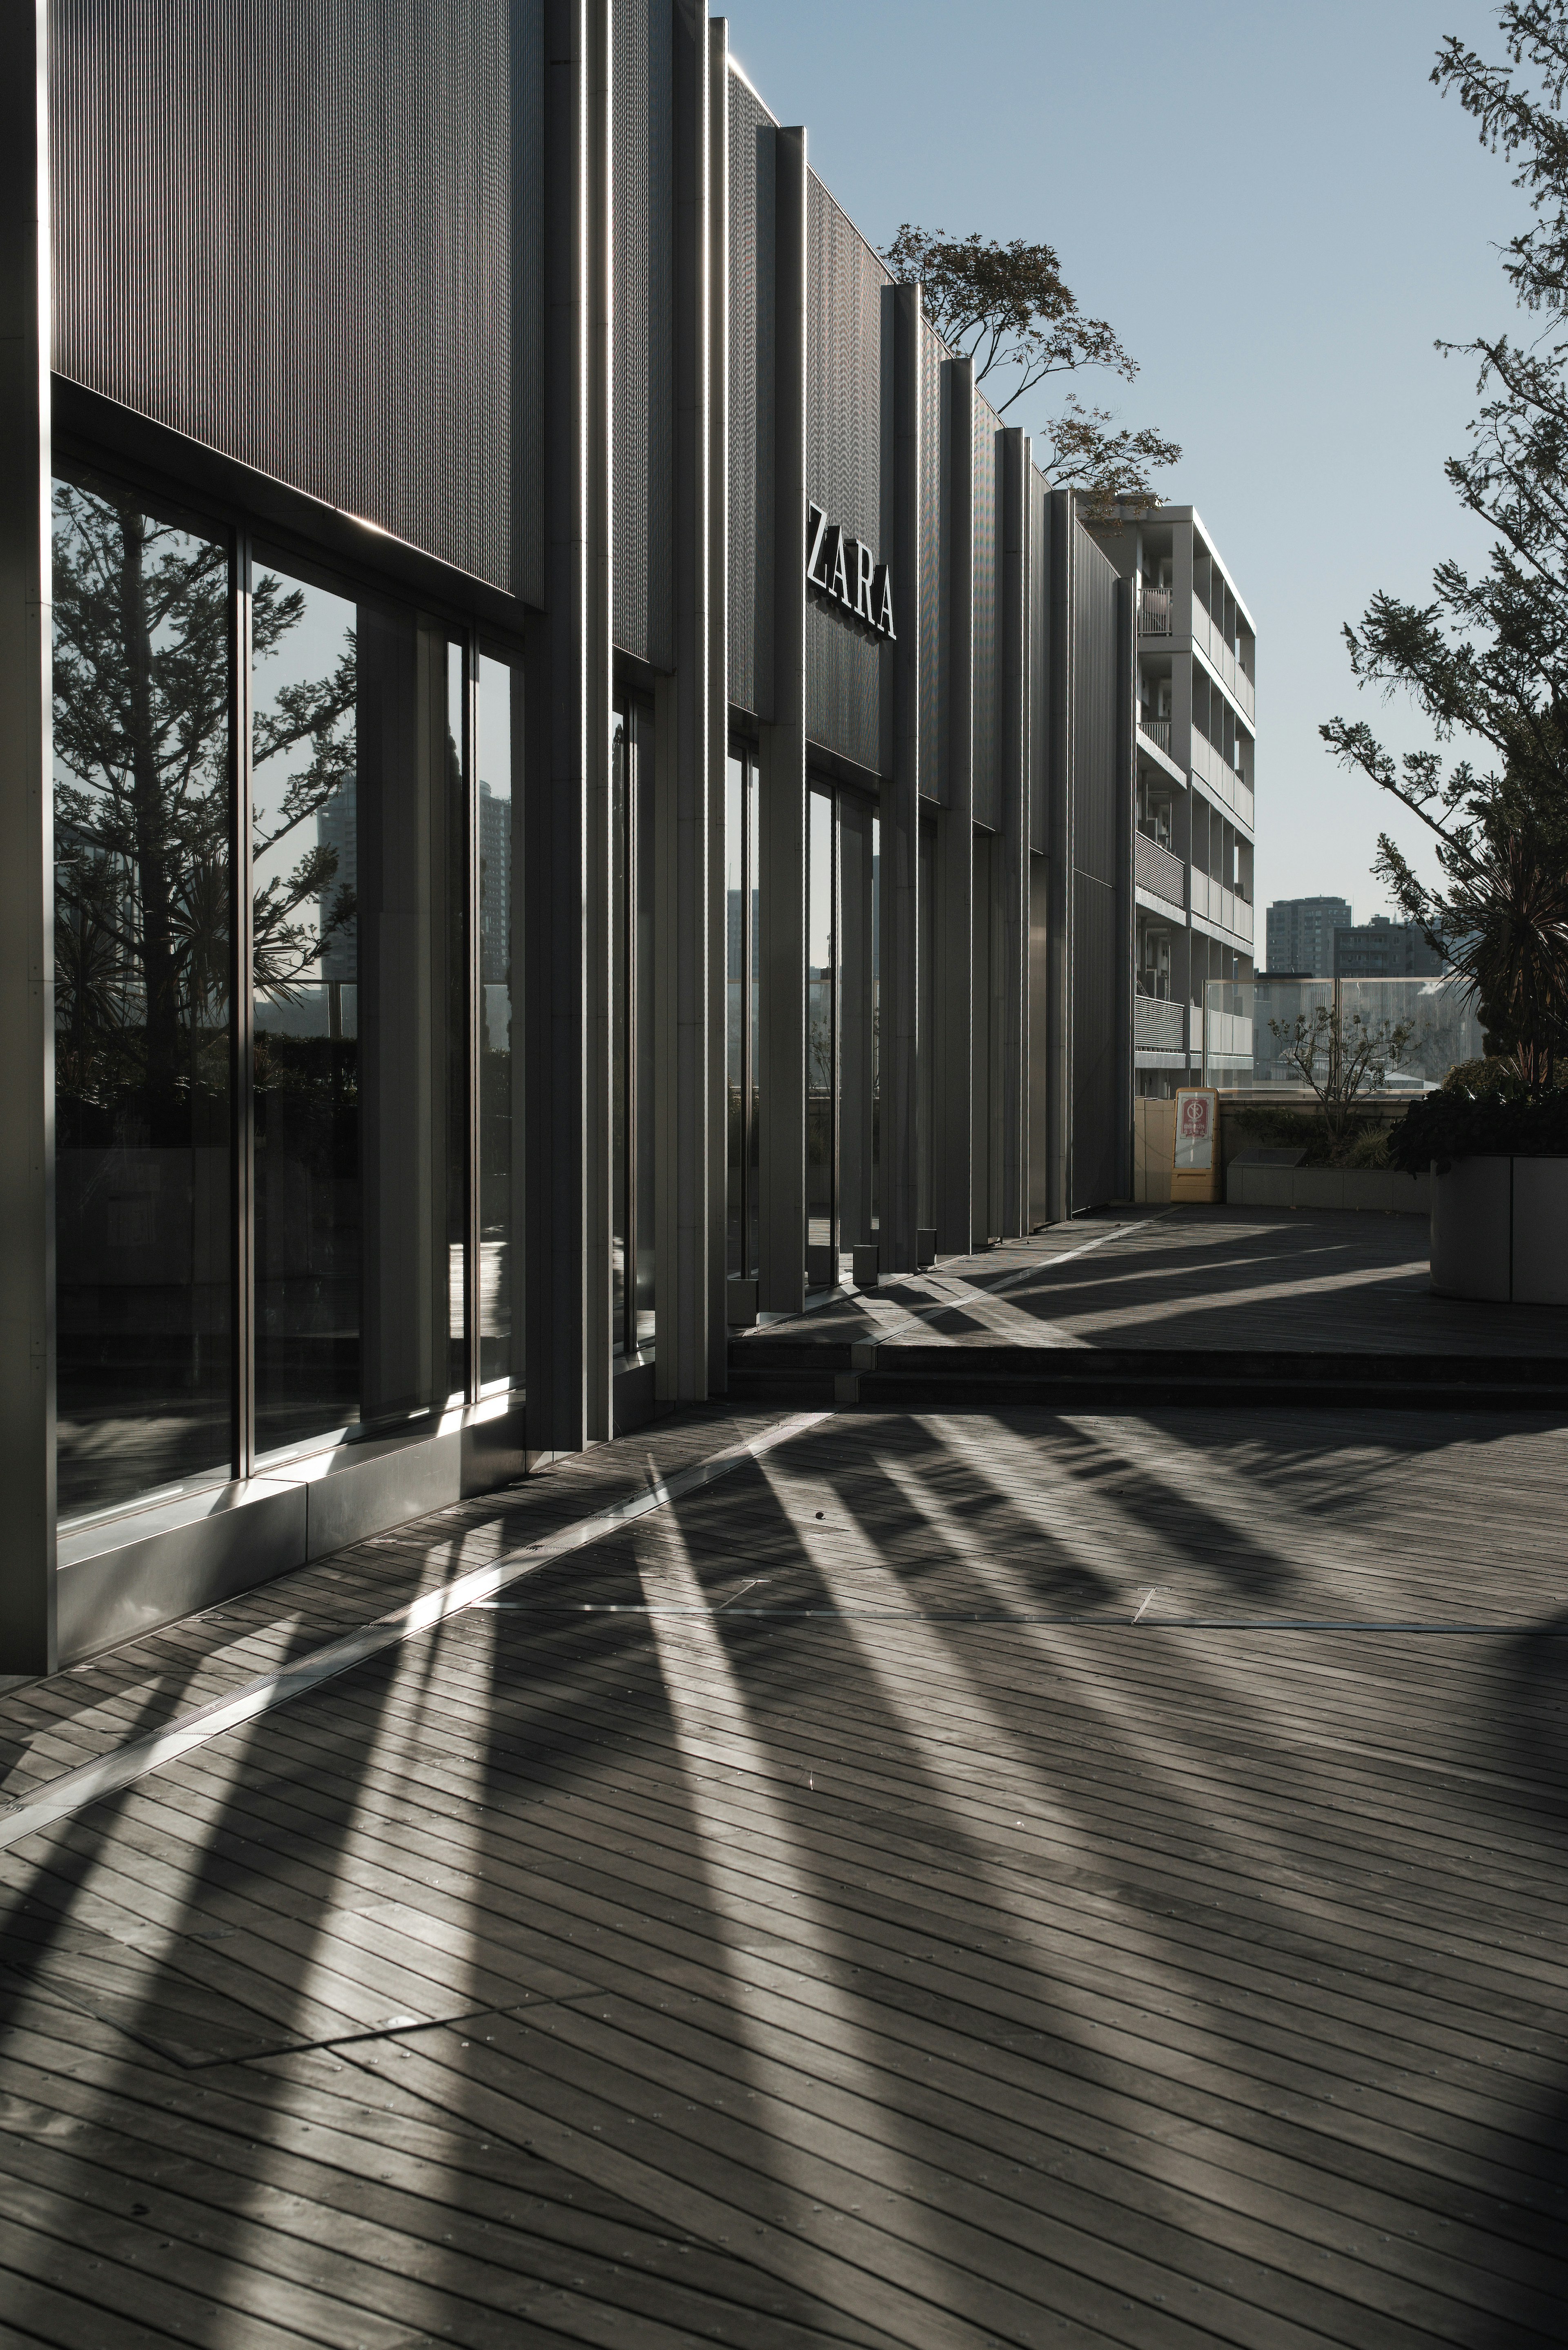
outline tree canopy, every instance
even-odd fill
[[[973,234],[961,239],[905,223],[882,256],[899,281],[921,283],[927,317],[951,350],[972,360],[977,382],[992,382],[998,412],[1003,414],[1052,377],[1102,367],[1131,382],[1138,366],[1108,322],[1085,314],[1064,280],[1054,248],[1014,239],[1005,244]],[[1061,412],[1034,437],[1042,467],[1060,486],[1080,485],[1100,501],[1126,498],[1154,503],[1151,472],[1179,463],[1181,449],[1155,429],[1122,427],[1111,411],[1068,394]]]
[[[1380,591],[1345,636],[1356,683],[1404,695],[1430,725],[1436,746],[1394,757],[1366,722],[1335,717],[1319,730],[1333,754],[1401,802],[1432,834],[1441,881],[1429,887],[1387,832],[1380,836],[1374,871],[1474,993],[1497,1049],[1513,1056],[1527,1086],[1543,1085],[1568,1045],[1568,135],[1562,107],[1568,78],[1568,0],[1511,0],[1499,11],[1506,62],[1493,65],[1452,36],[1441,44],[1431,79],[1475,119],[1482,143],[1509,161],[1532,219],[1501,251],[1504,276],[1519,306],[1541,317],[1540,331],[1525,339],[1505,332],[1438,348],[1476,364],[1478,406],[1464,451],[1444,468],[1451,489],[1493,534],[1489,560],[1476,574],[1451,558],[1438,567],[1425,604]]]

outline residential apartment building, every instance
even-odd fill
[[[1139,1095],[1168,1095],[1202,1066],[1204,1011],[1210,982],[1249,980],[1254,969],[1255,632],[1250,614],[1195,507],[1171,506],[1092,522],[1093,536],[1135,591],[1137,601],[1136,831],[1134,843],[1135,1084]],[[1210,1052],[1210,1071],[1224,1070],[1232,1055]]]
[[[1272,901],[1266,910],[1266,969],[1272,973],[1328,977],[1334,975],[1334,931],[1351,927],[1354,918],[1350,902],[1335,897],[1315,897]]]
[[[1250,918],[1251,630],[1188,510],[1100,544],[842,210],[693,0],[469,0],[394,10],[367,0],[194,0],[178,8],[23,6],[0,12],[0,322],[6,440],[0,619],[0,1067],[3,1071],[0,1671],[44,1671],[726,1386],[729,1329],[842,1278],[862,1249],[892,1274],[1129,1195],[1134,1091],[1135,806],[1141,1081],[1189,1066],[1188,1002]]]
[[[1380,979],[1439,976],[1447,966],[1417,924],[1396,922],[1390,917],[1378,915],[1364,925],[1336,927],[1333,939],[1332,974],[1335,979]]]

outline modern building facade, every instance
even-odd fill
[[[1252,978],[1256,643],[1252,619],[1195,507],[1163,506],[1149,514],[1125,513],[1092,524],[1094,536],[1134,591],[1137,606],[1135,915],[1135,1083],[1139,1095],[1168,1096],[1202,1066],[1208,984]],[[1222,1075],[1229,1055],[1210,1051],[1210,1073]]]
[[[1251,891],[1251,629],[1189,512],[1139,527],[1125,566],[1041,472],[809,168],[805,130],[778,123],[689,0],[203,0],[176,12],[52,0],[4,18],[4,577],[0,598],[0,1066],[5,1081],[0,1671],[67,1662],[679,1404],[722,1394],[731,1327],[799,1306],[864,1247],[890,1273],[1128,1195],[1134,1085],[1135,813],[1164,799],[1180,902],[1150,890],[1140,831],[1136,936],[1163,919],[1184,1004]]]
[[[1272,901],[1266,912],[1267,969],[1271,973],[1333,977],[1334,970],[1334,935],[1337,930],[1351,928],[1354,919],[1350,902],[1332,896]]]
[[[1332,975],[1337,979],[1378,979],[1439,976],[1447,967],[1417,923],[1396,923],[1390,917],[1378,915],[1364,925],[1337,926],[1334,933]]]

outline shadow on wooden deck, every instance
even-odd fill
[[[1260,1413],[833,1417],[726,1478],[0,1854],[0,2313],[18,2337],[61,2345],[529,2344],[1510,2344],[1559,2339],[1564,2298],[1563,1804],[1568,1623],[1561,1562],[1561,1439],[1545,1417]],[[732,1437],[736,1422],[700,1414],[275,1586],[271,1615],[168,1637],[0,1701],[31,1785],[169,1712],[168,1700],[340,1630],[376,1581],[441,1578]]]

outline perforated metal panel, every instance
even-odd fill
[[[892,493],[894,295],[887,269],[813,173],[808,187],[806,453],[808,492],[832,522],[883,559],[891,556],[894,538]],[[840,607],[813,596],[807,603],[805,636],[806,728],[809,738],[877,772],[889,765],[893,649]]]
[[[537,598],[541,592],[542,38],[538,0],[53,0],[51,100],[56,369],[76,382],[390,532],[494,586]]]
[[[747,84],[732,72],[730,78],[729,234],[730,343],[728,367],[728,503],[729,692],[732,702],[764,720],[773,715],[774,406],[774,228],[776,206],[776,125]]]
[[[1116,866],[1117,764],[1117,700],[1116,581],[1116,569],[1075,519],[1073,641],[1074,680],[1074,909],[1073,972],[1074,1097],[1072,1197],[1075,1210],[1110,1199],[1116,1191],[1118,1017]]]
[[[1072,1208],[1075,1211],[1104,1202],[1116,1195],[1116,1090],[1118,1055],[1115,891],[1110,886],[1078,869],[1074,876],[1073,1123]]]
[[[998,508],[1001,449],[998,421],[988,402],[976,393],[973,417],[971,713],[972,808],[976,820],[995,828],[1001,823],[998,629],[1000,606]]]
[[[1116,760],[1116,571],[1082,525],[1075,522],[1074,666],[1075,671],[1074,816],[1075,863],[1079,869],[1107,884],[1115,881]]]
[[[673,546],[672,223],[672,21],[670,0],[616,0],[613,10],[612,133],[613,282],[613,628],[616,645],[662,670],[672,666]]]
[[[951,390],[952,368],[936,334],[922,324],[919,364],[921,409],[919,549],[920,698],[919,788],[929,798],[940,800],[948,796],[947,681],[950,646],[950,553],[948,539],[950,506]]]
[[[1043,475],[1031,466],[1028,485],[1030,612],[1029,659],[1031,664],[1029,768],[1030,839],[1032,847],[1044,854],[1048,847],[1048,719],[1050,704],[1049,650],[1051,640],[1048,602],[1048,488]]]

